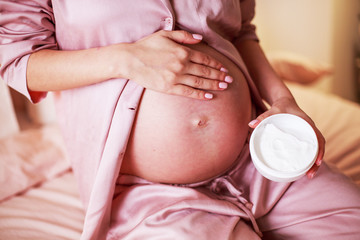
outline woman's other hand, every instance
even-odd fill
[[[183,96],[198,99],[212,99],[213,95],[210,91],[226,89],[228,83],[232,81],[231,77],[227,77],[227,71],[220,62],[208,55],[185,46],[185,44],[196,44],[202,41],[202,36],[197,34],[191,34],[185,31],[166,31],[162,30],[144,38],[134,43],[127,45],[128,60],[126,64],[125,76],[146,88],[163,93]]]
[[[284,97],[279,99],[275,102],[274,102],[270,109],[266,111],[260,115],[255,119],[249,123],[250,128],[255,128],[261,121],[270,116],[275,114],[282,113],[287,113],[297,115],[305,120],[311,125],[315,132],[317,136],[319,146],[318,153],[315,163],[307,173],[308,178],[312,179],[315,175],[323,159],[325,151],[325,139],[310,117],[303,111],[298,106],[293,98],[288,98]]]

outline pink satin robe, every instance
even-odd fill
[[[270,221],[264,216],[279,203],[280,198],[288,191],[290,184],[279,184],[268,181],[256,172],[250,162],[247,149],[243,149],[243,155],[240,160],[242,167],[236,174],[236,178],[245,188],[240,191],[231,184],[232,180],[219,178],[219,184],[227,185],[226,189],[236,195],[241,195],[243,190],[250,201],[235,203],[224,197],[214,197],[209,187],[192,188],[188,187],[153,184],[137,179],[117,178],[143,87],[125,79],[112,79],[99,84],[61,92],[55,99],[60,123],[68,149],[68,154],[78,181],[80,193],[86,212],[85,224],[82,239],[135,239],[157,239],[161,236],[167,239],[208,239],[224,239],[239,236],[257,240],[258,236],[243,220],[257,217],[261,231],[274,231],[287,225],[289,218],[272,217]],[[38,0],[6,1],[0,0],[1,19],[0,48],[1,77],[12,87],[20,92],[34,102],[40,101],[47,93],[29,92],[26,83],[26,69],[30,53],[43,49],[78,50],[124,42],[133,42],[161,29],[170,30],[177,28],[204,35],[204,41],[234,61],[243,72],[248,82],[254,103],[260,111],[265,109],[258,92],[247,72],[241,57],[234,46],[235,42],[245,40],[257,40],[254,27],[250,22],[254,14],[254,0],[181,0],[176,1],[164,0],[126,0],[122,1],[108,0],[100,1]],[[351,208],[359,197],[351,191],[347,208]],[[308,180],[304,179],[292,185],[292,190]],[[325,185],[327,177],[319,177],[317,181]],[[347,185],[345,180],[337,180],[333,184]],[[300,197],[311,194],[309,187],[304,193]],[[298,222],[300,211],[291,223]],[[323,169],[324,175],[329,175],[328,171]],[[254,206],[245,206],[247,202]]]

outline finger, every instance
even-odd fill
[[[199,43],[202,39],[202,35],[198,34],[192,34],[188,32],[183,30],[169,31],[164,30],[159,34],[162,34],[172,40],[179,43],[184,44],[194,44]]]
[[[277,109],[271,108],[270,109],[264,112],[257,117],[258,120],[261,121],[273,115],[280,113],[280,111],[275,110]]]
[[[248,123],[248,126],[252,128],[254,128],[258,126],[261,121],[270,116],[274,114],[276,114],[271,111],[271,110],[272,109],[268,110],[261,114],[255,119]]]
[[[180,79],[180,83],[183,85],[187,86],[201,90],[223,90],[227,88],[228,87],[228,83],[221,81],[213,80],[205,78],[189,75],[185,75]]]
[[[248,126],[251,128],[255,128],[259,125],[260,121],[261,120],[255,119],[253,120],[252,121],[248,123]]]
[[[233,79],[229,76],[227,76],[227,73],[225,69],[220,69],[222,70],[217,69],[204,65],[192,63],[190,63],[186,68],[185,72],[188,74],[194,75],[195,76],[199,76],[205,78],[223,81],[225,81],[229,83],[231,83]]]
[[[270,112],[269,110],[264,112],[258,116],[257,117],[257,118],[248,123],[249,127],[254,128],[256,128],[260,123],[260,122],[272,114],[268,113]]]
[[[187,97],[190,98],[202,100],[210,100],[214,97],[212,93],[197,89],[187,86],[180,84],[177,85],[176,84],[170,93],[170,94]]]
[[[211,67],[219,70],[222,69],[225,71],[227,71],[222,65],[219,61],[212,57],[199,51],[193,50],[192,52],[191,50],[190,60],[195,63]]]
[[[318,150],[318,154],[315,163],[318,166],[320,166],[324,157],[325,151],[325,140],[323,136],[319,130],[315,127],[316,130],[315,131],[317,136],[319,148]]]
[[[315,163],[306,174],[309,179],[315,178],[314,177],[316,174],[319,168],[319,165],[318,167]]]

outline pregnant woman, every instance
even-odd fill
[[[41,101],[48,91],[54,91],[59,120],[86,213],[82,239],[261,239],[355,239],[359,236],[360,214],[360,190],[343,176],[333,172],[324,164],[319,169],[324,153],[325,141],[313,122],[297,105],[290,92],[273,72],[260,47],[251,20],[254,15],[254,0],[177,0],[76,1],[40,0],[0,1],[0,51],[1,77],[11,86],[35,102]],[[249,133],[261,120],[275,113],[290,113],[298,115],[310,123],[317,133],[320,148],[316,163],[308,173],[308,178],[303,178],[293,183],[276,183],[263,178],[252,165],[248,148]],[[263,99],[270,104],[270,109],[264,108]]]

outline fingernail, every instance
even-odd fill
[[[317,166],[320,166],[323,160],[321,159],[319,160],[317,160],[316,163]]]
[[[313,172],[312,172],[307,176],[311,179],[313,179],[315,177],[316,173],[315,171]]]
[[[197,40],[202,40],[203,38],[203,36],[199,34],[192,34],[193,38]]]
[[[248,125],[251,127],[255,127],[259,122],[259,120],[255,119],[251,121],[251,123],[250,121]]]
[[[225,82],[220,82],[219,84],[219,88],[224,89],[226,89],[228,86],[229,85]]]
[[[228,73],[228,70],[226,68],[222,67],[221,66],[220,71],[227,73]]]
[[[205,93],[205,95],[204,95],[206,99],[212,99],[213,98],[213,94],[209,93]]]
[[[224,81],[228,83],[232,83],[233,82],[233,78],[230,76],[226,76]]]

